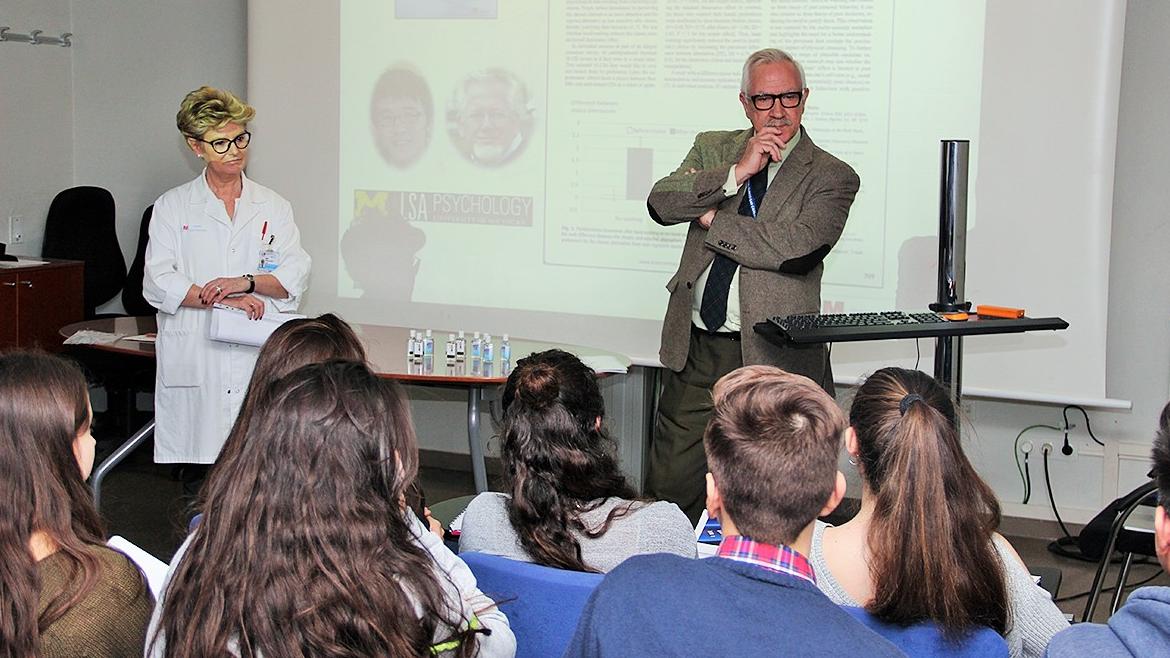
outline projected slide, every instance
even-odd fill
[[[976,161],[980,117],[984,7],[982,2],[825,0],[739,1],[712,3],[701,0],[570,0],[552,3],[438,0],[347,0],[341,4],[341,104],[337,296],[344,298],[461,307],[491,308],[660,321],[667,297],[663,287],[678,263],[686,226],[664,228],[649,220],[644,201],[653,182],[675,170],[699,131],[748,127],[737,97],[743,60],[753,50],[770,45],[786,49],[802,62],[811,92],[803,123],[814,142],[854,166],[863,181],[844,234],[826,262],[822,297],[825,311],[869,310],[928,303],[933,292],[939,139],[971,139]]]

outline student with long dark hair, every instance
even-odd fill
[[[570,570],[606,572],[635,554],[665,552],[695,557],[695,534],[689,521],[674,503],[640,501],[619,468],[603,423],[604,403],[594,372],[571,353],[553,349],[520,359],[504,385],[501,451],[509,495],[489,492],[478,495],[468,506],[461,525],[460,550],[485,552]]]
[[[293,319],[284,323],[272,333],[261,348],[239,413],[217,461],[231,460],[240,448],[247,431],[246,425],[258,406],[265,404],[261,395],[265,385],[305,365],[336,359],[367,363],[367,356],[364,346],[351,326],[333,313],[327,313],[317,317]],[[406,497],[409,506],[441,536],[441,528],[425,507],[421,484],[416,480],[408,489]]]
[[[367,358],[364,348],[351,326],[331,312],[318,317],[289,320],[273,331],[260,350],[239,413],[217,461],[230,461],[239,450],[247,432],[247,423],[259,407],[266,404],[261,394],[266,385],[303,366],[335,359],[366,362]]]
[[[471,572],[401,503],[405,490],[417,475],[417,447],[407,404],[397,385],[379,379],[363,364],[341,360],[304,366],[257,391],[264,403],[253,409],[238,451],[231,460],[222,460],[208,479],[203,521],[176,554],[152,624],[148,656],[322,656],[513,655],[516,643],[503,614],[477,589]]]
[[[946,389],[921,371],[885,367],[871,375],[858,389],[851,408],[846,447],[863,480],[861,508],[855,518],[836,528],[818,522],[814,531],[811,558],[820,588],[836,603],[863,607],[883,621],[902,624],[931,619],[953,638],[976,626],[987,626],[1004,635],[1013,656],[1042,656],[1051,637],[1068,624],[1047,593],[1036,585],[1014,549],[996,531],[1001,513],[995,494],[976,472],[960,445],[955,408]]]
[[[140,573],[127,557],[104,546],[105,533],[85,483],[94,461],[94,440],[90,432],[92,417],[85,380],[78,368],[56,356],[18,352],[0,356],[0,657],[126,656],[140,654],[153,600]]]

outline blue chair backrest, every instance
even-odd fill
[[[842,608],[873,631],[887,639],[910,657],[952,657],[993,658],[1009,656],[1009,650],[1004,638],[991,628],[981,627],[974,629],[958,642],[949,642],[935,623],[927,621],[908,626],[890,624],[879,620],[861,607],[842,606]]]
[[[471,552],[459,554],[476,577],[479,589],[496,601],[507,616],[517,641],[517,658],[533,657],[560,656],[568,646],[588,598],[603,578],[602,574],[568,571],[482,553]]]

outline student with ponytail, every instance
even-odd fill
[[[16,352],[0,356],[0,658],[96,656],[129,656],[141,653],[153,599],[140,573],[127,557],[105,546],[105,533],[85,483],[94,461],[94,440],[90,432],[92,417],[85,380],[79,369],[63,359],[45,354]]]
[[[484,552],[569,570],[607,572],[634,554],[665,552],[695,558],[695,534],[688,519],[674,503],[640,501],[622,474],[612,452],[612,443],[603,425],[604,404],[594,372],[573,355],[555,348],[519,360],[504,386],[501,429],[501,452],[508,494],[486,492],[474,498],[464,514],[459,550]]]
[[[1042,656],[1051,637],[1068,624],[1047,593],[1036,585],[1012,546],[996,532],[1001,513],[994,492],[978,475],[960,446],[955,409],[946,389],[921,371],[885,367],[871,375],[858,389],[851,408],[846,447],[862,478],[861,509],[855,518],[836,528],[818,522],[814,531],[811,556],[819,588],[840,605],[862,606],[883,621],[902,625],[930,619],[949,636],[959,638],[970,628],[985,625],[1005,636],[1012,656]]]

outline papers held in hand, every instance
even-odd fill
[[[212,310],[209,336],[212,340],[260,347],[276,328],[287,321],[305,317],[299,314],[276,313],[268,312],[259,320],[250,320],[245,311],[217,303]]]

